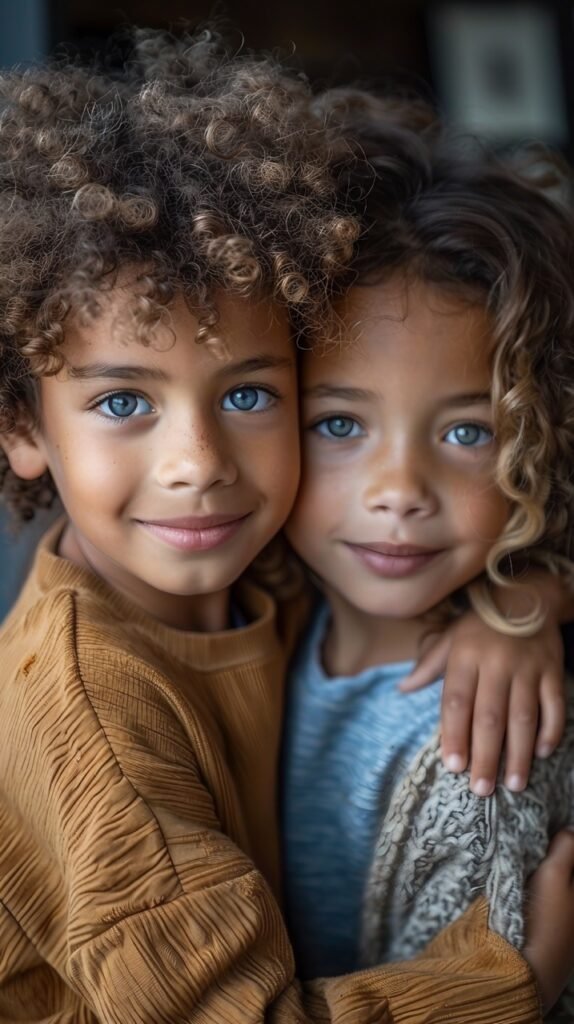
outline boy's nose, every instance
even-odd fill
[[[195,491],[204,492],[214,487],[232,485],[238,478],[238,468],[227,443],[217,431],[203,425],[195,427],[191,426],[175,431],[170,431],[168,437],[164,435],[162,450],[157,463],[156,476],[161,487],[168,489],[188,488]]]

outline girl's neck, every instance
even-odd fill
[[[417,659],[421,652],[421,643],[431,630],[428,619],[424,618],[400,619],[367,614],[351,605],[338,593],[325,588],[325,595],[330,606],[331,614],[322,650],[323,666],[330,676],[354,675],[373,666]]]

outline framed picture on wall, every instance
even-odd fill
[[[447,115],[459,127],[494,141],[509,142],[535,139],[559,146],[566,146],[571,138],[562,66],[558,19],[551,9],[532,4],[508,4],[451,2],[430,4],[427,23],[429,54],[438,97]]]

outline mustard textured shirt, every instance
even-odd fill
[[[61,525],[42,541],[30,578],[0,634],[0,1024],[40,1021],[52,1024],[280,1024],[433,1024],[437,1023],[530,1024],[541,1021],[537,993],[528,967],[519,954],[486,927],[487,906],[479,901],[415,960],[301,985],[294,976],[293,957],[279,907],[279,874],[276,777],[283,699],[285,640],[272,598],[245,583],[240,600],[252,623],[244,628],[217,634],[194,634],[172,629],[155,621],[88,572],[54,554]]]

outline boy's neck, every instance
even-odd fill
[[[368,668],[383,664],[415,660],[420,655],[421,643],[429,632],[429,622],[421,618],[403,619],[370,615],[352,606],[338,593],[325,588],[325,595],[332,611],[322,649],[322,662],[327,673],[332,676],[343,676],[354,675]]]
[[[230,628],[230,588],[212,594],[187,596],[160,592],[138,580],[136,585],[131,587],[129,578],[125,574],[116,572],[112,563],[102,567],[93,563],[72,526],[69,522],[61,538],[58,551],[59,555],[102,578],[112,588],[135,604],[143,611],[164,624],[175,629],[197,632],[216,632]]]

